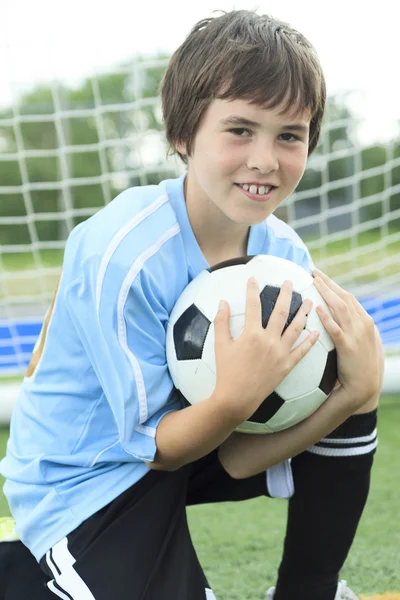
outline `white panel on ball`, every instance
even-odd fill
[[[202,360],[212,372],[216,373],[215,350],[214,346],[215,342],[215,333],[214,322],[212,322],[209,327],[202,351]]]
[[[181,294],[178,299],[170,315],[169,323],[174,324],[179,317],[181,316],[182,312],[192,304],[194,299],[198,292],[198,290],[207,286],[207,281],[210,277],[211,274],[206,270],[204,270],[186,286]]]
[[[303,300],[307,299],[311,299],[313,303],[313,307],[307,319],[306,328],[310,332],[317,329],[321,332],[318,340],[328,352],[334,349],[334,345],[332,340],[323,325],[316,311],[316,306],[319,305],[323,306],[328,312],[331,311],[313,284],[302,293]]]
[[[216,375],[201,358],[195,360],[188,360],[178,361],[178,370],[179,389],[185,398],[190,398],[190,403],[193,404],[210,397],[215,387],[216,381]]]
[[[204,287],[200,289],[195,299],[195,304],[208,319],[213,321],[218,310],[220,299],[225,299],[229,302],[231,315],[242,312],[246,302],[246,282],[248,278],[246,275],[245,265],[236,265],[228,268],[217,270],[211,273],[210,279]]]
[[[312,277],[306,270],[292,262],[274,256],[262,255],[258,255],[251,260],[246,266],[248,277],[254,276],[261,281],[261,275],[262,273],[263,286],[268,285],[280,287],[284,280],[291,280],[295,290],[301,293],[303,289],[309,287],[312,282]]]
[[[321,381],[322,374],[324,373],[327,357],[327,352],[322,344],[317,341],[309,351],[297,364],[277,387],[275,391],[285,400],[301,396],[307,393],[311,390],[318,387]],[[303,341],[309,335],[309,331],[303,330],[293,347],[295,347]]]
[[[318,408],[323,404],[327,397],[323,391],[318,388],[301,397],[285,402],[279,410],[268,422],[268,426],[272,432],[282,430],[295,425],[309,416]]]

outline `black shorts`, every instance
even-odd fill
[[[42,590],[35,593],[34,600],[53,600],[57,597],[66,600],[213,600],[214,596],[199,562],[191,540],[186,517],[186,506],[214,502],[243,500],[264,495],[286,495],[269,491],[265,473],[241,480],[232,479],[222,467],[216,450],[203,458],[174,472],[151,471],[138,482],[109,504],[82,523],[79,527],[53,547],[40,561],[40,567],[36,564],[38,578],[42,583],[32,581],[32,589]],[[283,463],[280,473],[275,473],[278,486],[285,487],[289,475],[288,464]],[[5,600],[25,600],[20,594],[17,599],[12,593]],[[30,561],[30,577],[34,579],[32,561]]]

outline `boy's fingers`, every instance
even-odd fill
[[[217,313],[214,319],[215,340],[215,344],[224,343],[227,338],[232,339],[230,332],[230,308],[228,302],[225,300],[221,300],[219,306]]]
[[[319,333],[316,329],[308,335],[303,341],[290,352],[290,356],[292,363],[291,369],[307,354],[317,341],[319,337]]]
[[[292,296],[293,285],[291,281],[284,281],[282,285],[276,302],[269,319],[266,329],[268,331],[268,335],[274,335],[280,338],[281,336],[289,315]]]
[[[313,271],[314,278],[320,278],[324,283],[328,287],[338,296],[343,300],[347,302],[350,301],[351,294],[345,290],[338,284],[334,280],[330,279],[327,275],[317,269]]]
[[[337,321],[341,327],[347,328],[352,326],[352,316],[351,312],[353,308],[353,305],[350,300],[345,300],[337,295],[318,275],[314,281],[314,285],[333,312]]]
[[[335,344],[339,343],[343,336],[343,332],[341,328],[337,322],[333,318],[331,314],[324,308],[320,306],[317,306],[316,309],[319,317],[324,327],[328,333],[331,337]]]
[[[245,327],[258,327],[259,329],[261,322],[261,314],[262,316],[261,304],[258,281],[252,276],[247,283],[247,292],[245,314]]]
[[[291,348],[298,338],[304,329],[307,319],[308,315],[311,310],[313,304],[311,300],[307,298],[302,304],[296,315],[290,324],[282,335],[282,339],[288,344],[289,348]]]
[[[313,271],[313,277],[318,277],[340,297],[355,309],[357,313],[361,316],[365,316],[366,312],[362,305],[360,303],[355,297],[354,295],[344,290],[337,283],[331,279],[325,274],[317,269]]]

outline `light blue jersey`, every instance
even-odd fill
[[[0,464],[1,472],[6,479],[4,490],[22,540],[38,560],[62,538],[144,476],[149,470],[144,461],[153,461],[156,451],[155,436],[158,423],[166,413],[182,407],[176,395],[166,364],[165,340],[168,318],[179,295],[194,277],[209,266],[197,243],[186,212],[182,178],[164,181],[158,185],[128,189],[94,216],[75,228],[67,241],[62,276],[52,304],[48,312],[11,420],[11,433],[6,456]],[[310,271],[313,265],[306,247],[292,229],[272,215],[265,222],[251,227],[247,253],[253,255],[264,253],[289,259]]]

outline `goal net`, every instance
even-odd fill
[[[15,87],[12,100],[0,108],[0,377],[24,373],[60,272],[65,241],[73,227],[96,212],[126,187],[153,183],[183,173],[183,166],[175,159],[167,157],[157,89],[169,57],[158,56],[152,59],[138,58],[120,67],[74,82],[51,80],[25,88]],[[309,160],[308,167],[300,186],[279,210],[278,216],[288,221],[306,242],[317,266],[346,288],[354,292],[373,317],[381,332],[389,362],[400,355],[400,132],[393,127],[393,135],[383,139],[367,139],[369,124],[351,109],[349,98],[330,98],[319,147]],[[390,385],[400,388],[400,370],[396,366]]]

